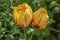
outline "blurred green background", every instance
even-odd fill
[[[25,40],[24,35],[24,29],[18,26],[14,23],[13,17],[12,13],[13,15],[13,10],[14,6],[16,6],[20,4],[25,2],[28,3],[31,7],[33,11],[36,11],[38,8],[43,7],[47,9],[49,17],[49,22],[46,29],[42,30],[40,30],[33,28],[30,24],[28,28],[26,28],[26,40],[30,40],[28,39],[30,38],[32,33],[33,33],[32,38],[31,40],[60,40],[60,0],[0,0],[0,40]]]

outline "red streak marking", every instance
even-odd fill
[[[22,26],[23,27],[24,27],[23,23]]]
[[[34,23],[33,22],[33,19],[32,17],[30,24]]]
[[[35,28],[39,29],[39,25],[38,24],[34,26]]]
[[[31,20],[30,24],[34,21],[32,20]]]

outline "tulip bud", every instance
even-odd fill
[[[32,12],[33,14],[31,7],[26,3],[22,3],[24,4],[21,4],[14,8],[13,13],[13,17],[16,24],[22,27],[25,27],[26,28],[30,23],[32,19]]]
[[[33,18],[33,22],[32,23],[34,27],[41,30],[46,28],[46,27],[48,23],[49,18],[47,12],[48,11],[44,8],[39,8],[35,13],[34,11]]]

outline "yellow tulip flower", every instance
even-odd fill
[[[34,27],[41,30],[46,28],[46,27],[48,23],[49,17],[47,13],[47,10],[44,8],[39,8],[35,13],[34,11],[33,18],[33,22],[32,23]]]
[[[26,3],[22,3],[24,4],[21,4],[16,7],[14,7],[13,13],[13,17],[16,24],[20,26],[25,28],[31,23],[32,17],[32,12],[33,14],[31,7]]]

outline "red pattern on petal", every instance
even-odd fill
[[[30,24],[34,21],[32,20],[31,20]]]
[[[40,27],[38,24],[34,26],[35,28],[39,29]]]

